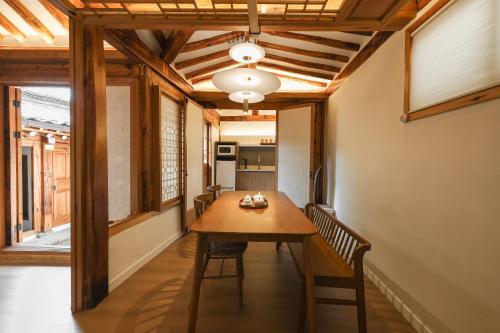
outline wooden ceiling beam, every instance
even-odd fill
[[[161,30],[152,30],[152,32],[156,40],[160,46],[162,50],[166,49],[167,47],[167,38],[166,38]]]
[[[0,26],[1,26],[12,35],[13,35],[16,40],[21,43],[25,41],[27,38],[27,36],[10,21],[1,13],[0,14]]]
[[[32,14],[27,7],[17,0],[4,0],[18,15],[44,39],[44,41],[50,44],[55,41],[55,36],[49,31],[47,27]]]
[[[105,40],[125,55],[130,58],[146,64],[161,76],[174,85],[180,90],[189,96],[193,91],[193,87],[178,74],[173,70],[159,57],[154,54],[138,37],[134,30],[121,30],[105,29],[104,32]]]
[[[247,0],[247,6],[249,21],[249,32],[252,34],[259,34],[260,32],[259,20],[258,13],[257,4],[257,0]]]
[[[182,53],[203,49],[212,46],[227,43],[232,40],[243,37],[243,33],[235,31],[236,32],[232,32],[226,33],[198,41],[185,44],[183,48],[179,51]]]
[[[318,70],[322,70],[332,72],[340,72],[340,67],[335,66],[331,65],[305,61],[291,58],[285,57],[267,52],[265,56],[267,59],[279,61],[299,66]]]
[[[69,63],[69,49],[32,47],[10,47],[0,46],[0,61],[3,61],[13,63],[51,63],[60,62]],[[134,63],[116,49],[105,49],[104,52],[106,61],[110,60],[116,63]]]
[[[227,60],[222,62],[211,65],[200,69],[189,72],[185,74],[186,79],[191,79],[207,74],[214,72],[216,72],[229,67],[236,65],[240,64],[239,63],[233,60]]]
[[[189,30],[225,31],[234,32],[248,32],[248,21],[244,19],[223,20],[209,19],[204,20],[192,19],[188,19],[180,17],[166,19],[164,15],[138,15],[131,17],[127,15],[105,14],[85,16],[84,20],[85,24],[94,25],[102,25],[110,29],[166,29]],[[274,31],[370,31],[399,31],[405,26],[401,24],[383,26],[380,21],[376,19],[367,19],[348,21],[341,24],[330,21],[304,20],[263,20],[262,18],[259,20],[261,32]]]
[[[373,35],[373,31],[342,31],[342,32],[355,35],[364,36],[371,36]]]
[[[222,116],[220,117],[220,121],[276,121],[276,115],[257,115],[251,114],[253,115],[239,116]]]
[[[343,23],[346,19],[348,17],[352,14],[359,4],[360,4],[361,0],[344,0],[339,9],[338,13],[335,17],[335,22],[338,23]]]
[[[326,91],[330,94],[332,93],[340,87],[341,83],[351,75],[355,71],[381,46],[382,46],[389,37],[392,36],[393,32],[377,32],[374,36],[364,47],[353,59],[337,76],[334,81],[331,82]]]
[[[160,57],[169,64],[172,63],[191,37],[194,31],[172,31],[168,39],[167,38],[167,43],[166,47],[162,51]]]
[[[323,92],[276,92],[265,96],[267,97],[263,102],[251,104],[251,109],[267,110],[307,103],[323,102],[327,99],[329,95]],[[196,91],[192,93],[192,98],[205,107],[209,108],[228,109],[242,109],[242,104],[230,101],[228,98],[228,94],[223,92],[203,91]]]
[[[226,49],[197,57],[180,61],[179,61],[174,64],[175,68],[179,70],[184,68],[189,67],[203,63],[213,60],[225,57],[229,55],[229,51],[230,50]]]
[[[333,75],[320,72],[299,69],[280,65],[263,61],[262,61],[257,64],[258,67],[277,70],[287,72],[293,74],[297,74],[325,80],[333,80]]]
[[[349,57],[347,56],[330,53],[303,49],[282,45],[268,42],[258,41],[259,45],[265,48],[277,50],[306,56],[311,57],[347,63],[349,61]]]
[[[39,1],[45,8],[50,14],[53,17],[57,20],[66,31],[69,31],[69,20],[67,16],[56,7],[48,0],[39,0]]]
[[[389,24],[392,19],[398,14],[403,7],[407,4],[408,0],[397,0],[393,5],[383,16],[381,20],[382,24],[385,25]]]
[[[311,35],[291,32],[279,31],[272,32],[265,32],[268,34],[274,36],[290,39],[308,42],[320,45],[351,51],[358,51],[360,48],[360,44],[356,43],[318,36]]]

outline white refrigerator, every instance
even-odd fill
[[[216,182],[221,185],[221,192],[226,191],[235,191],[236,175],[236,160],[216,160]]]

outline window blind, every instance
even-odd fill
[[[412,40],[410,82],[410,112],[416,111],[500,84],[500,2],[496,0],[456,0],[440,11],[424,25],[413,33]]]

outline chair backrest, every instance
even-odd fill
[[[194,197],[194,209],[195,207],[196,218],[200,218],[204,211],[212,204],[214,200],[213,197],[213,193],[204,193]]]
[[[222,185],[214,185],[210,186],[206,186],[208,187],[206,188],[209,192],[213,194],[213,199],[216,200],[219,196],[220,198],[221,186]]]
[[[367,240],[331,215],[324,210],[320,206],[310,203],[307,204],[305,209],[306,215],[313,223],[323,237],[335,250],[351,267],[358,266],[362,268],[362,259],[365,252],[371,249],[371,244]]]

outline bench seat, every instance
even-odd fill
[[[350,281],[352,282],[354,277],[354,270],[347,264],[343,258],[339,256],[335,250],[326,241],[321,235],[316,235],[311,238],[312,264],[316,285],[329,278],[335,278],[339,280],[345,279],[347,283]],[[304,274],[303,261],[303,248],[302,243],[288,243],[288,246],[298,270],[302,275]]]
[[[315,204],[307,204],[305,210],[307,216],[320,232],[311,237],[311,261],[314,278],[314,285],[320,287],[345,288],[355,290],[356,295],[355,299],[316,297],[315,302],[321,304],[357,306],[358,332],[367,333],[364,288],[363,259],[364,253],[370,249],[371,245],[368,241],[344,224]],[[304,279],[303,243],[288,243],[288,247],[300,274]],[[305,316],[305,291],[302,289],[302,300],[299,315],[299,332],[303,332]]]

